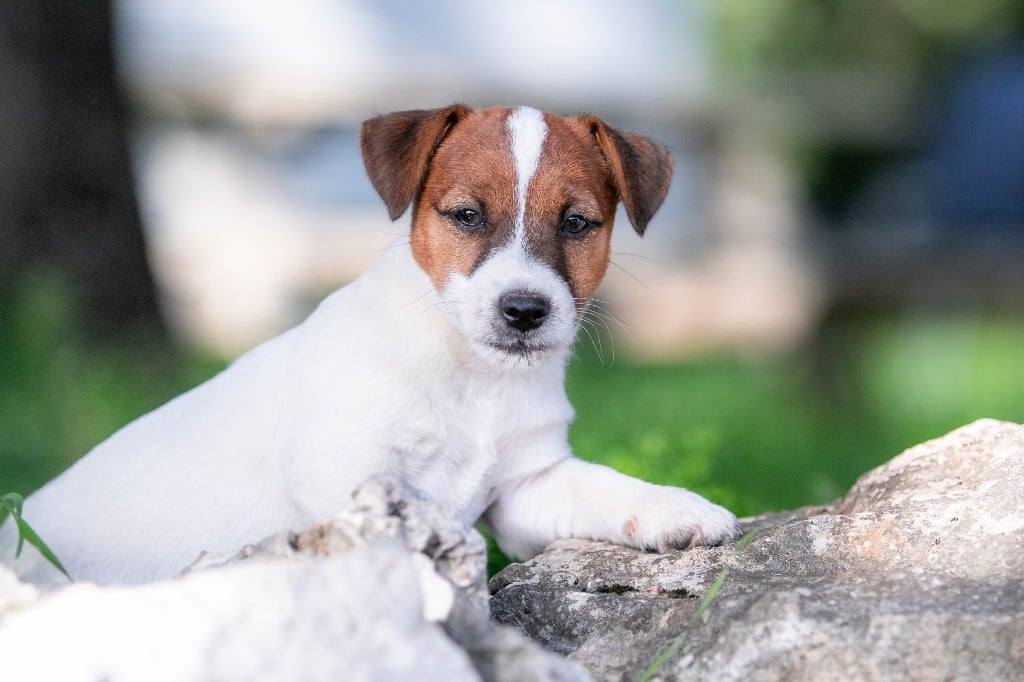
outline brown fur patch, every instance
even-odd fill
[[[516,217],[516,180],[507,120],[511,109],[469,110],[459,105],[435,110],[400,112],[368,120],[363,129],[363,154],[372,181],[395,219],[413,201],[412,252],[438,289],[452,272],[469,275],[494,251],[511,239]],[[547,132],[537,169],[528,186],[525,219],[526,248],[530,254],[553,267],[565,280],[580,307],[593,294],[607,270],[616,203],[621,199],[634,226],[641,234],[666,194],[673,167],[667,151],[641,136],[615,130],[594,117],[566,118],[544,113]],[[579,214],[596,227],[577,239],[560,233],[559,226],[572,214]],[[451,214],[459,208],[470,208],[483,214],[485,223],[478,231],[462,229]]]
[[[438,288],[442,285],[451,272],[470,275],[487,254],[508,240],[512,232],[515,216],[515,173],[510,151],[510,137],[505,121],[509,112],[507,108],[472,112],[455,127],[436,151],[416,206],[412,231],[412,248],[414,256]],[[485,224],[479,231],[468,232],[460,228],[446,213],[458,208],[472,208],[483,213]]]
[[[635,516],[631,516],[624,524],[622,530],[623,537],[628,541],[634,543],[638,541],[639,527],[639,521]]]
[[[529,252],[549,265],[562,275],[579,304],[591,296],[603,277],[607,268],[617,196],[604,159],[586,125],[575,119],[566,119],[546,113],[547,134],[538,166],[527,190],[526,241]],[[565,218],[574,214],[581,215],[596,227],[577,239],[560,234],[559,227]]]
[[[401,111],[366,120],[362,127],[360,141],[362,155],[369,178],[388,208],[391,219],[396,220],[414,200],[423,181],[433,153],[440,142],[455,124],[470,111],[464,106],[454,105],[440,109]]]
[[[672,177],[673,161],[667,149],[638,134],[618,131],[594,116],[584,116],[580,120],[595,138],[608,164],[608,170],[631,223],[638,234],[643,235],[647,225],[666,197]]]

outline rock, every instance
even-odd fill
[[[38,599],[38,591],[32,586],[20,582],[14,572],[5,566],[0,565],[0,623],[3,622],[4,612],[12,611],[30,604]]]
[[[423,596],[424,618],[430,622],[445,622],[454,606],[456,595],[486,613],[487,591],[482,577],[486,571],[486,545],[479,533],[444,514],[435,506],[417,497],[413,491],[400,489],[394,481],[373,478],[354,492],[352,505],[339,513],[327,523],[315,526],[301,533],[286,532],[271,536],[256,545],[249,545],[227,555],[202,554],[182,575],[252,559],[307,559],[342,554],[356,547],[364,547],[383,538],[397,539],[411,554],[411,559],[418,575],[420,591]]]
[[[664,655],[651,679],[780,680],[861,679],[1024,679],[1024,426],[984,420],[913,448],[862,477],[844,498],[830,505],[742,520],[745,529],[756,533],[731,547],[707,548],[657,555],[602,543],[577,540],[557,542],[528,563],[511,565],[491,580],[493,618],[514,626],[549,649],[585,665],[598,680],[634,680]],[[698,608],[722,575],[721,587],[701,614]]]
[[[583,540],[561,541],[527,563],[510,566],[492,580],[490,609],[484,584],[485,547],[481,536],[390,481],[374,480],[357,489],[351,506],[326,523],[299,533],[283,533],[225,556],[203,555],[175,581],[128,588],[78,584],[42,596],[0,566],[0,671],[12,679],[113,680],[230,680],[403,679],[432,680],[586,680],[584,666],[599,679],[637,679],[650,669],[654,679],[780,680],[921,678],[1024,679],[1024,427],[985,420],[911,450],[862,477],[844,498],[830,505],[744,519],[744,529],[755,532],[733,546],[657,554]]]
[[[203,555],[176,580],[136,587],[105,587],[79,583],[42,597],[0,569],[0,604],[21,606],[0,616],[0,671],[11,679],[112,680],[480,680],[590,680],[583,668],[542,649],[513,630],[488,620],[485,543],[480,535],[389,481],[372,480],[357,490],[351,506],[326,523],[297,534],[283,533],[225,556]]]
[[[469,657],[447,637],[438,625],[423,621],[416,570],[408,554],[396,543],[381,543],[317,561],[249,562],[220,570],[199,572],[181,580],[129,588],[75,584],[7,618],[0,629],[0,656],[6,677],[25,680],[189,680],[414,679],[429,670],[428,679],[479,680]]]

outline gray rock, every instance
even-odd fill
[[[76,584],[55,593],[32,606],[9,615],[0,628],[0,656],[6,678],[23,680],[378,680],[419,678],[465,680],[480,679],[469,659],[437,625],[424,621],[418,590],[418,576],[407,552],[394,542],[383,542],[317,561],[248,562],[220,570],[199,572],[176,581],[129,588]]]
[[[511,629],[488,620],[485,543],[479,534],[389,481],[373,480],[356,490],[351,506],[326,523],[299,533],[283,533],[225,556],[203,555],[176,580],[137,587],[105,587],[79,583],[42,597],[0,569],[0,671],[12,680],[393,680],[590,680],[583,668],[545,650]]]
[[[1024,427],[985,419],[914,448],[862,477],[844,498],[831,505],[745,519],[743,525],[757,534],[736,546],[700,549],[657,555],[602,543],[575,540],[556,543],[530,562],[510,566],[491,580],[493,618],[515,627],[548,648],[586,666],[597,679],[636,680],[664,653],[666,658],[651,679],[778,680],[865,679],[1024,679]],[[697,608],[724,572],[721,588],[700,616]]]
[[[382,538],[396,538],[410,551],[418,572],[426,620],[442,623],[446,633],[465,650],[483,679],[498,682],[515,682],[531,680],[566,682],[591,680],[584,668],[551,653],[521,635],[513,628],[496,624],[489,617],[486,571],[486,542],[476,530],[465,526],[416,494],[387,479],[372,479],[355,491],[352,504],[328,522],[301,533],[282,533],[226,556],[202,555],[184,574],[250,559],[313,557],[331,556]]]
[[[432,622],[445,622],[457,598],[470,603],[478,610],[486,612],[487,593],[484,578],[486,571],[486,545],[479,533],[440,511],[437,507],[417,497],[413,490],[402,489],[395,481],[379,478],[366,482],[353,493],[353,503],[329,521],[299,533],[285,532],[268,537],[258,544],[245,546],[232,553],[221,555],[203,553],[182,575],[230,565],[241,561],[276,559],[307,560],[347,553],[354,548],[363,547],[385,538],[396,540],[410,552],[419,577],[420,589],[423,596],[424,618]]]

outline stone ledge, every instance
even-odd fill
[[[846,496],[832,504],[741,520],[745,529],[758,531],[744,547],[705,548],[659,555],[603,543],[575,540],[558,542],[529,562],[510,566],[490,580],[492,617],[588,668],[598,680],[635,680],[657,656],[678,641],[678,647],[658,672],[658,679],[775,680],[865,679],[1024,679],[1024,426],[983,419],[944,436],[914,447],[861,477]],[[724,569],[728,569],[722,588],[698,622],[691,622],[701,600]]]

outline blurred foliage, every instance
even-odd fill
[[[578,415],[570,437],[579,456],[609,464],[625,472],[656,482],[689,487],[743,515],[830,501],[846,490],[861,474],[915,444],[984,416],[1024,422],[1024,322],[1016,318],[903,317],[843,321],[822,342],[829,344],[783,360],[756,362],[730,358],[662,366],[602,365],[586,358],[570,366],[568,391]]]
[[[0,490],[27,494],[57,474],[122,425],[147,412],[214,373],[225,363],[157,346],[139,336],[127,335],[125,339],[105,346],[85,336],[81,322],[83,308],[68,284],[55,274],[40,273],[19,280],[12,289],[0,293]]]
[[[881,166],[923,143],[933,98],[960,65],[975,55],[1001,47],[1024,35],[1024,0],[974,0],[965,3],[942,0],[782,0],[764,2],[721,0],[710,4],[711,41],[720,100],[733,103],[725,108],[759,128],[767,126],[777,140],[785,140],[811,198],[829,219],[839,218],[848,202]]]
[[[578,359],[570,365],[567,390],[578,414],[569,437],[578,456],[656,483],[685,486],[743,515],[829,502],[844,493],[860,475],[911,446],[985,416],[1024,423],[1024,320],[1010,317],[926,317],[904,316],[842,321],[821,338],[822,345],[786,359],[758,362],[726,357],[684,364],[659,365],[601,364],[585,342],[578,345]],[[489,570],[493,573],[508,562],[491,542]]]
[[[906,316],[844,321],[821,338],[824,345],[785,359],[760,362],[726,357],[684,364],[642,365],[598,362],[588,343],[580,344],[568,374],[568,393],[579,415],[571,430],[571,442],[579,456],[610,465],[626,473],[655,482],[689,487],[743,515],[828,501],[840,495],[862,473],[910,446],[983,416],[1024,422],[1024,324],[1020,319],[1000,317],[935,318]],[[119,427],[217,372],[224,362],[136,342],[100,346],[78,335],[78,309],[68,288],[52,277],[35,277],[0,301],[0,490],[29,494]]]
[[[944,0],[778,0],[771,2],[751,2],[747,0],[720,0],[711,5],[716,60],[722,77],[729,79],[755,79],[775,70],[808,65],[839,69],[855,66],[872,67],[887,73],[909,73],[920,76],[938,60],[955,51],[978,48],[1006,38],[1019,32],[1024,16],[1024,4],[1017,0],[973,0],[969,2],[951,2]]]

